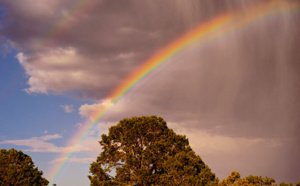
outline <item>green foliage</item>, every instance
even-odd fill
[[[224,180],[223,180],[218,184],[221,186],[270,186],[275,185],[275,181],[273,178],[257,176],[250,175],[242,179],[241,180],[239,172],[233,171],[232,171],[230,175]]]
[[[26,155],[22,151],[18,151],[14,149],[7,150],[5,149],[1,149],[0,152],[0,185],[40,185],[47,185],[50,183],[46,179],[41,177],[43,173],[42,171],[38,171],[38,168],[34,168],[34,164],[30,156]]]
[[[196,155],[189,145],[188,139],[183,135],[178,135],[172,130],[168,128],[166,123],[162,118],[154,116],[144,117],[140,117],[126,118],[120,121],[117,125],[110,128],[108,135],[102,135],[101,145],[103,150],[97,159],[97,161],[92,163],[90,169],[92,176],[88,176],[92,185],[179,185],[217,185],[218,180],[208,167],[201,159],[198,155]],[[115,173],[110,172],[115,171]]]
[[[240,176],[239,172],[233,171],[232,171],[230,175],[219,183],[219,186],[293,186],[293,184],[292,183],[288,184],[284,182],[282,182],[279,184],[275,183],[275,179],[267,177],[256,176],[250,175],[244,178],[240,178]],[[296,182],[295,185],[296,186],[300,186],[300,182]]]
[[[293,186],[293,184],[291,182],[290,184],[283,182],[282,182],[278,185],[281,186]]]

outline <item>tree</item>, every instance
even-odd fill
[[[126,118],[120,121],[117,125],[110,128],[108,135],[103,134],[100,142],[103,150],[97,158],[96,162],[92,163],[90,169],[92,176],[88,176],[92,185],[164,185],[218,185],[218,180],[209,168],[191,148],[185,135],[177,135],[173,130],[168,128],[166,122],[160,117],[154,116],[144,117],[138,117]]]
[[[230,175],[219,183],[219,186],[293,186],[293,184],[292,183],[288,184],[284,182],[282,182],[278,184],[275,181],[275,179],[268,177],[256,176],[250,175],[246,177],[242,178],[240,178],[240,176],[239,172],[235,171],[232,171]],[[300,186],[300,182],[296,182],[295,185],[296,186]]]
[[[42,171],[38,171],[38,168],[34,168],[34,164],[30,156],[26,155],[22,151],[18,151],[14,149],[7,150],[5,149],[1,149],[0,152],[0,185],[40,185],[47,185],[50,183],[46,179],[41,177],[43,173]]]
[[[283,182],[282,182],[278,185],[281,186],[293,186],[293,184],[291,182],[290,184]]]
[[[230,175],[224,180],[223,180],[218,184],[221,186],[268,186],[275,185],[275,180],[272,178],[266,177],[262,178],[261,176],[256,176],[250,175],[242,179],[240,177],[240,173],[236,171],[232,171]]]

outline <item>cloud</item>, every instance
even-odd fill
[[[69,153],[70,151],[75,149],[75,152],[99,153],[101,149],[99,143],[98,144],[99,137],[92,137],[90,136],[85,139],[79,144],[75,144],[76,148],[73,147],[75,146],[69,146],[59,147],[54,144],[47,141],[51,140],[58,139],[62,138],[62,136],[58,134],[53,134],[55,135],[47,135],[39,137],[33,137],[29,139],[10,140],[6,140],[0,141],[0,144],[9,144],[19,146],[27,147],[30,149],[26,149],[26,151],[35,152],[42,152],[63,153]]]
[[[62,158],[58,158],[60,159],[56,159],[47,163],[52,164],[54,164],[59,163],[63,161],[67,161],[66,160],[69,162],[78,163],[90,163],[96,160],[94,159],[96,158],[68,158],[70,159]]]
[[[38,53],[34,59],[29,59],[24,53],[20,53],[16,56],[24,67],[28,76],[30,77],[28,81],[30,88],[25,89],[27,93],[46,93],[46,95],[49,91],[60,92],[64,92],[76,89],[80,89],[84,90],[86,86],[88,89],[94,89],[101,88],[101,85],[98,85],[96,80],[102,77],[105,74],[97,74],[96,72],[92,73],[90,70],[90,66],[82,66],[81,64],[83,60],[87,65],[88,61],[82,58],[73,48],[65,48],[67,49],[59,48],[51,49],[44,53]]]
[[[186,22],[186,18],[200,11],[196,10],[191,14],[188,8],[202,8],[189,4],[182,7],[182,3],[164,2],[162,6],[157,9],[154,3],[149,1],[127,3],[106,1],[100,2],[91,1],[84,3],[83,7],[79,7],[77,11],[70,12],[67,7],[72,7],[73,1],[69,0],[62,2],[56,0],[51,3],[31,3],[35,0],[24,0],[26,1],[3,2],[3,6],[10,10],[5,20],[5,28],[2,33],[3,37],[9,38],[13,42],[13,46],[19,50],[18,58],[29,77],[27,93],[43,93],[56,92],[60,93],[69,91],[80,90],[83,96],[95,99],[103,98],[126,77],[157,50],[183,33],[199,22],[203,17]],[[163,7],[169,7],[171,11],[165,12]]]
[[[74,110],[73,105],[61,105],[62,108],[64,108],[64,110],[66,113],[70,113],[74,112]]]
[[[255,138],[243,137],[233,137],[227,136],[221,133],[216,133],[215,129],[210,131],[198,129],[194,127],[193,128],[183,127],[184,123],[176,123],[168,122],[168,126],[173,129],[178,134],[186,135],[192,148],[212,170],[221,179],[225,178],[234,170],[239,171],[243,177],[252,174],[272,177],[276,178],[277,181],[283,178],[286,173],[291,170],[283,170],[279,171],[272,168],[272,166],[276,161],[281,167],[285,167],[289,160],[277,157],[284,157],[285,153],[282,149],[290,148],[294,145],[289,144],[291,141],[280,140],[275,138],[253,137]],[[221,126],[218,130],[223,130]]]
[[[76,152],[86,152],[95,154],[99,154],[101,151],[101,147],[98,141],[100,140],[100,138],[97,134],[96,137],[92,137],[91,135],[85,139],[79,144],[78,145],[77,149],[76,147]]]
[[[94,120],[99,119],[99,116],[108,111],[110,112],[109,116],[110,115],[114,113],[116,117],[125,112],[124,111],[125,107],[121,106],[123,105],[119,103],[117,107],[111,100],[106,100],[108,99],[101,101],[100,103],[90,104],[91,105],[87,104],[81,105],[79,109],[79,114],[84,117],[88,117],[91,121],[96,121]],[[113,122],[117,121],[118,120],[113,120]],[[106,119],[106,115],[104,116]],[[103,117],[101,118],[102,120],[103,118]],[[111,121],[110,119],[109,121]]]
[[[51,135],[46,135],[38,138],[44,141],[46,141],[56,139],[62,138],[62,136],[58,134],[55,134]]]
[[[181,127],[184,125],[181,123],[173,123],[171,122],[167,125],[177,133],[186,135],[189,138],[190,144],[193,148],[195,150],[199,152],[203,152],[207,154],[211,154],[226,153],[235,154],[242,149],[254,148],[261,145],[270,147],[271,148],[279,148],[282,144],[277,138],[271,139],[262,138],[254,137],[256,138],[242,137],[232,137],[217,133],[214,131],[196,129],[194,128],[190,129],[186,127]],[[198,153],[201,154],[203,153]]]
[[[30,148],[26,150],[28,151],[35,152],[62,152],[63,150],[63,148],[55,146],[55,145],[46,141],[56,139],[62,138],[62,136],[58,134],[53,134],[55,135],[47,135],[39,137],[33,137],[29,139],[12,140],[8,140],[0,141],[0,144],[9,144],[13,145],[29,147]]]
[[[0,26],[1,32],[0,38],[19,52],[17,57],[28,77],[28,87],[24,90],[28,93],[76,95],[76,98],[94,100],[96,103],[83,105],[78,109],[81,116],[94,120],[94,113],[104,108],[112,106],[100,123],[103,128],[126,117],[156,114],[163,117],[171,126],[188,135],[193,148],[206,157],[212,166],[220,171],[212,158],[227,167],[233,168],[239,164],[252,170],[268,170],[268,164],[280,162],[283,171],[294,166],[293,161],[300,152],[291,148],[292,144],[299,147],[299,130],[300,90],[298,84],[300,77],[299,55],[300,41],[299,31],[295,25],[299,25],[300,16],[296,13],[277,14],[255,22],[217,38],[189,52],[176,54],[170,59],[174,62],[160,71],[124,99],[113,105],[106,97],[152,55],[189,30],[225,12],[245,9],[258,1],[201,1],[193,0],[185,2],[179,0],[158,2],[149,0],[124,2],[91,0],[72,12],[69,7],[74,5],[72,0],[58,1],[17,0],[2,2],[3,7],[8,10]],[[33,150],[48,151],[41,146],[48,144],[53,151],[68,151],[70,147],[58,147],[46,141],[47,137],[21,140],[6,140],[5,143],[25,145]],[[95,151],[96,143],[86,144],[78,149],[90,152]],[[263,167],[254,167],[255,158],[257,158]],[[93,136],[98,135],[100,131],[92,131]],[[282,156],[286,159],[281,161]]]
[[[88,105],[88,104],[81,105],[81,107],[79,109],[79,113],[81,116],[88,117],[93,117],[98,112],[102,110],[105,110],[113,105],[114,104],[110,101],[112,100],[105,100],[100,103]]]

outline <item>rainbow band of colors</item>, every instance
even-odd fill
[[[50,173],[50,181],[54,182],[57,177],[66,163],[76,150],[81,142],[84,140],[89,133],[103,118],[112,107],[127,96],[151,77],[163,66],[167,64],[171,64],[176,58],[176,57],[201,46],[214,39],[222,36],[251,23],[279,13],[290,12],[293,10],[298,10],[300,6],[300,3],[296,1],[272,0],[242,10],[237,12],[229,12],[218,16],[204,23],[201,23],[199,26],[187,33],[177,39],[152,56],[151,58],[144,62],[142,66],[117,87],[106,99],[111,101],[113,103],[105,108],[101,108],[93,114],[93,122],[87,122],[79,132],[74,136],[70,142],[71,147],[67,152],[62,154],[61,161],[56,164],[53,167]],[[61,23],[65,21],[60,21]]]

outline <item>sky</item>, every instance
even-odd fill
[[[14,148],[22,151],[31,156],[36,166],[43,171],[46,178],[57,185],[88,185],[89,166],[102,150],[98,142],[109,127],[126,117],[155,115],[163,117],[176,133],[187,135],[192,148],[220,179],[224,179],[234,170],[240,172],[243,177],[251,174],[272,177],[278,182],[293,182],[300,181],[300,139],[299,135],[300,127],[300,37],[299,33],[300,19],[300,8],[273,14],[235,29],[204,44],[185,51],[176,53],[163,68],[157,69],[153,75],[116,103],[109,99],[109,95],[152,56],[170,43],[196,27],[218,16],[230,12],[249,12],[248,9],[260,3],[271,2],[262,0],[244,1],[236,0],[228,1],[206,0],[142,0],[120,1],[98,0],[0,0],[0,147],[7,149]],[[72,142],[77,134],[85,130],[85,126],[93,122],[93,113],[101,108],[111,106],[104,118],[100,119],[74,149],[71,157],[65,160],[64,155],[72,149]],[[66,162],[53,181],[53,172],[64,162]],[[278,6],[288,6],[295,1],[291,0]],[[264,10],[257,8],[252,14]]]

